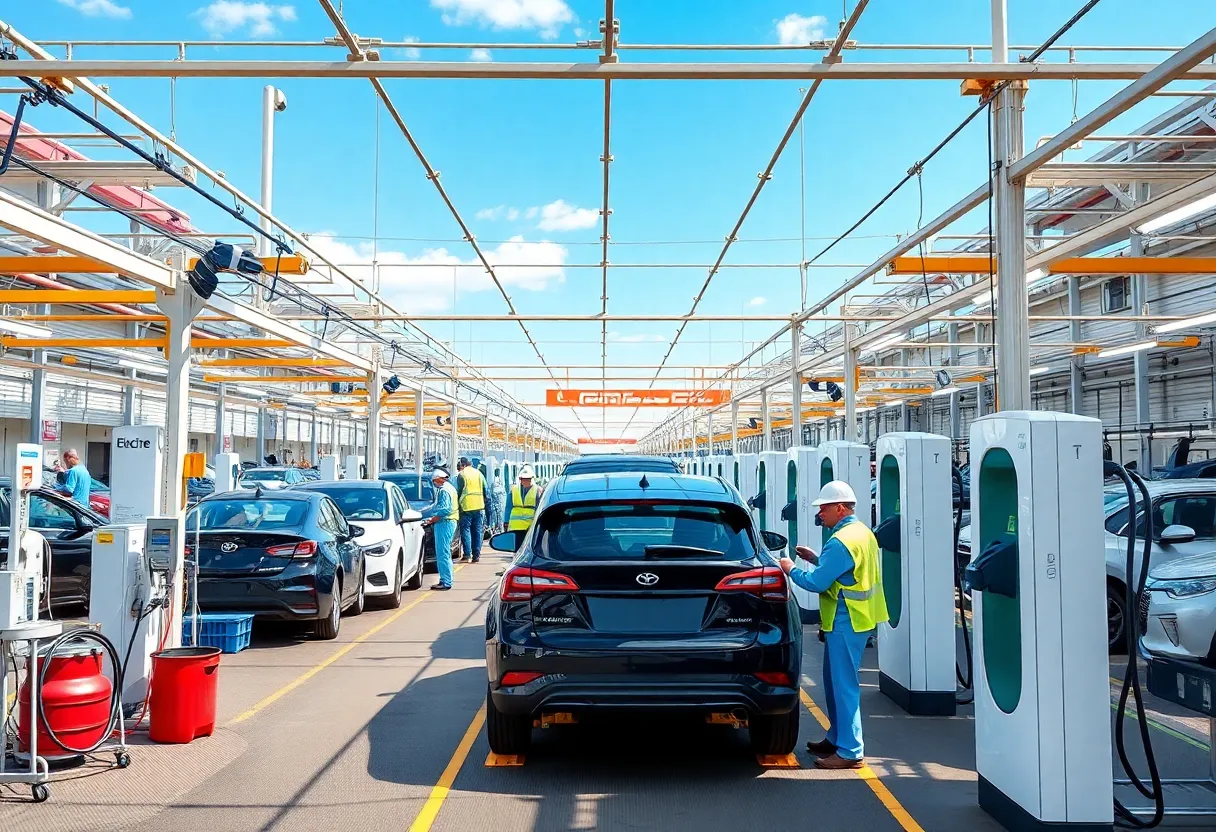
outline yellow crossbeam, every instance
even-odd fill
[[[304,368],[317,367],[348,367],[348,363],[339,359],[313,358],[304,357],[300,358],[274,358],[259,357],[255,358],[241,358],[207,359],[200,361],[202,367],[300,367]]]
[[[1195,274],[1216,274],[1216,257],[1080,257],[1064,259],[1051,264],[1047,270],[1050,275]],[[888,267],[888,274],[905,275],[921,274],[922,270],[926,272],[954,274],[987,274],[996,267],[995,257],[991,262],[987,255],[930,255],[923,258],[913,255],[905,255],[895,259]]]
[[[0,346],[7,348],[61,348],[76,347],[84,349],[97,348],[164,348],[168,345],[165,339],[94,338],[27,338],[3,336],[0,340]]]
[[[105,303],[128,304],[151,304],[156,302],[156,292],[152,290],[94,290],[90,289],[74,290],[34,289],[0,289],[0,303],[21,304],[86,304]]]
[[[346,382],[362,384],[367,384],[367,379],[362,376],[295,375],[289,376],[263,376],[259,375],[241,376],[232,376],[217,374],[205,374],[203,380],[208,383],[234,383],[243,384],[266,383],[274,384],[285,383],[323,383]]]

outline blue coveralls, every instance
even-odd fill
[[[457,498],[455,489],[450,482],[445,482],[436,492],[435,502],[423,512],[423,518],[440,517],[433,525],[435,553],[440,585],[452,586],[453,570],[451,555],[451,547],[458,522],[447,517],[456,511]]]
[[[864,757],[861,714],[859,673],[867,640],[875,631],[855,632],[843,597],[838,603],[832,630],[824,633],[825,647],[823,666],[823,682],[829,725],[826,740],[836,746],[839,757],[850,760],[858,760]],[[855,515],[849,515],[830,530],[833,536],[824,546],[818,565],[806,570],[796,566],[789,574],[790,581],[811,592],[824,593],[836,580],[847,587],[854,583],[852,554],[834,535],[839,529],[850,523],[859,522]]]

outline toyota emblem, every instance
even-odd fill
[[[238,545],[233,542],[225,542],[221,544],[220,549],[222,552],[229,553],[234,552],[238,549]]]
[[[636,575],[636,581],[643,586],[653,586],[659,581],[659,577],[652,573],[647,572]]]

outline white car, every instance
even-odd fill
[[[1152,502],[1154,515],[1154,539],[1150,551],[1150,569],[1156,569],[1177,559],[1216,551],[1216,481],[1208,479],[1164,479],[1146,482]],[[1119,651],[1126,638],[1124,629],[1129,619],[1125,598],[1126,590],[1125,578],[1129,520],[1126,490],[1122,484],[1104,489],[1104,539],[1107,582],[1108,638],[1112,650]],[[971,557],[971,526],[960,530],[958,558],[964,562]],[[1142,559],[1143,537],[1136,542],[1134,562],[1137,576]],[[1143,534],[1144,518],[1142,510],[1137,514],[1137,526]]]
[[[348,522],[361,527],[364,532],[354,541],[361,546],[365,560],[365,594],[369,597],[381,597],[392,609],[401,605],[402,589],[416,590],[422,586],[424,569],[422,545],[424,530],[421,524],[422,514],[410,507],[399,487],[392,483],[380,480],[344,480],[335,482],[313,481],[296,486],[295,490],[315,490],[326,494],[331,498]]]
[[[1141,646],[1150,653],[1177,658],[1202,660],[1206,663],[1216,662],[1216,552],[1177,559],[1165,564],[1151,568],[1146,590],[1141,600],[1139,622],[1142,634]]]

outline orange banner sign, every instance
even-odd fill
[[[579,445],[637,445],[637,439],[606,439],[580,438],[577,440]]]
[[[574,390],[549,389],[546,393],[546,405],[552,407],[702,407],[722,405],[730,401],[730,390]]]

